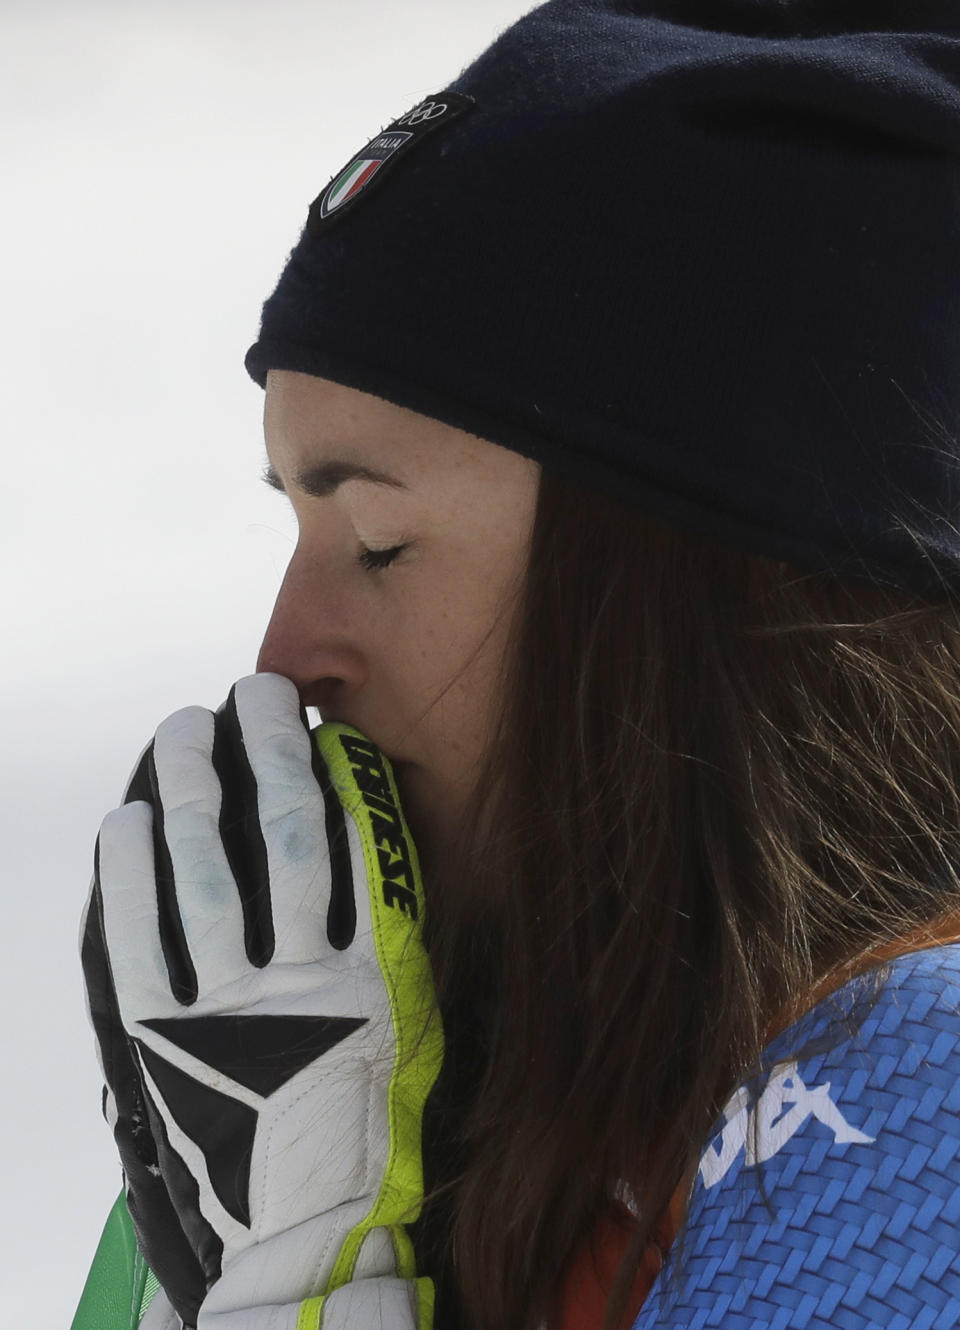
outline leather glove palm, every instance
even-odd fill
[[[82,952],[89,1007],[107,1088],[104,1100],[123,1162],[129,1208],[143,1253],[184,1324],[204,1330],[310,1330],[349,1321],[362,1327],[363,1307],[393,1307],[397,1325],[430,1325],[433,1287],[416,1276],[414,1253],[403,1223],[416,1219],[422,1198],[421,1129],[423,1106],[441,1064],[442,1035],[422,933],[423,896],[416,856],[387,760],[367,739],[343,724],[323,725],[310,734],[292,682],[265,673],[240,680],[216,715],[197,707],[177,712],[161,725],[131,779],[123,806],[106,817],[98,838],[94,881],[84,918]]]

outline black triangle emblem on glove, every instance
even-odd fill
[[[189,1054],[266,1099],[296,1074],[366,1023],[365,1018],[326,1016],[275,1016],[232,1015],[145,1020],[140,1023]]]
[[[157,1087],[177,1125],[203,1152],[211,1185],[223,1208],[244,1226],[250,1227],[249,1194],[249,1174],[258,1113],[250,1107],[202,1084],[149,1049],[139,1040],[135,1040],[144,1066]]]

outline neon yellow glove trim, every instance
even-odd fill
[[[416,1330],[432,1330],[435,1299],[435,1292],[432,1280],[426,1277],[422,1277],[415,1280],[418,1302],[418,1317]],[[322,1330],[322,1316],[325,1297],[321,1296],[304,1301],[300,1307],[296,1330]]]
[[[420,1213],[424,1188],[422,1162],[422,1120],[425,1102],[442,1065],[444,1041],[428,955],[423,944],[424,892],[416,850],[400,805],[395,779],[390,763],[377,748],[358,731],[336,722],[317,726],[312,735],[346,811],[354,818],[364,851],[375,945],[392,1012],[396,1052],[388,1090],[389,1147],[381,1188],[367,1216],[346,1236],[328,1282],[327,1293],[351,1280],[362,1243],[373,1227],[389,1227],[397,1256],[397,1276],[410,1279],[417,1277],[413,1245],[403,1224],[415,1221]],[[432,1322],[433,1287],[430,1280],[416,1281],[430,1286],[429,1299],[421,1288],[421,1327],[427,1330]]]
[[[321,1330],[322,1311],[325,1298],[322,1296],[306,1300],[301,1303],[295,1330]]]

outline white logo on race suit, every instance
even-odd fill
[[[413,125],[430,121],[444,114],[448,108],[446,103],[423,102],[394,123],[398,125]]]
[[[725,1125],[701,1157],[699,1169],[705,1188],[710,1189],[723,1179],[743,1149],[745,1166],[751,1166],[764,1162],[779,1152],[812,1115],[834,1133],[835,1144],[870,1143],[876,1140],[850,1125],[830,1096],[830,1082],[809,1089],[800,1077],[796,1063],[785,1063],[773,1072],[755,1107],[751,1103],[750,1092],[744,1087],[739,1088],[724,1109]]]

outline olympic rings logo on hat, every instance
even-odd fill
[[[433,120],[442,115],[448,110],[448,103],[437,103],[428,101],[421,104],[396,121],[396,125],[415,125]]]

